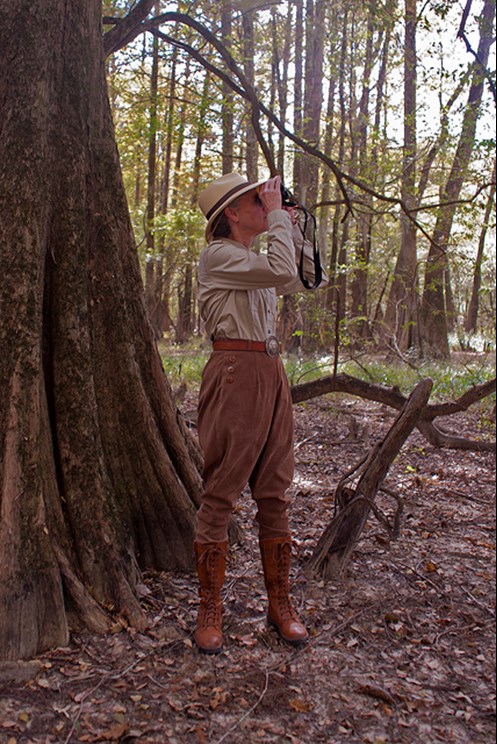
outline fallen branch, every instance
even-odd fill
[[[336,502],[340,509],[320,539],[316,548],[307,565],[307,569],[312,575],[327,578],[336,577],[343,572],[358,541],[371,511],[375,510],[374,500],[390,467],[405,442],[415,427],[431,393],[433,383],[429,378],[418,383],[402,411],[380,445],[375,446],[361,466],[351,471],[337,487]],[[358,481],[354,489],[348,485],[355,472]]]
[[[496,442],[480,441],[467,439],[442,430],[434,424],[434,420],[439,417],[445,417],[466,411],[472,405],[482,400],[495,392],[496,388],[496,378],[471,388],[454,401],[438,404],[426,404],[422,410],[416,426],[431,445],[440,448],[449,448],[476,451],[496,451]],[[346,374],[339,374],[335,376],[327,376],[314,381],[292,386],[292,399],[295,404],[332,392],[346,393],[383,404],[400,411],[407,403],[406,397],[396,388],[388,388],[384,386],[364,381]]]

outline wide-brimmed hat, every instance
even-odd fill
[[[226,207],[236,199],[245,193],[265,183],[267,179],[255,183],[251,183],[245,178],[237,173],[230,173],[219,178],[204,189],[199,198],[199,205],[204,215],[208,221],[206,229],[206,238],[209,242],[212,237],[212,229],[216,220]]]

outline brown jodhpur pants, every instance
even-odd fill
[[[257,505],[257,517],[260,539],[289,537],[288,509],[290,500],[285,493],[292,482],[294,471],[293,433],[293,414],[289,384],[280,358],[270,358],[265,352],[231,351],[214,351],[204,370],[199,399],[198,433],[205,460],[204,469],[204,492],[201,507],[198,513],[197,543],[223,542],[227,540],[228,524],[236,501],[248,482]]]

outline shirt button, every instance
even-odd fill
[[[230,358],[229,356],[229,361],[232,365],[233,364],[236,362],[236,357],[232,356]]]
[[[226,381],[228,384],[232,384],[234,382],[234,378],[232,377],[228,377],[227,376]]]
[[[235,367],[231,366],[227,368],[228,373],[232,373],[234,372],[234,368]]]

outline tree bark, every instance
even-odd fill
[[[190,567],[196,505],[200,499],[199,455],[174,405],[146,315],[142,284],[120,171],[106,87],[99,0],[84,0],[70,4],[57,0],[23,0],[3,6],[0,30],[1,63],[0,218],[0,263],[7,268],[0,292],[0,659],[29,657],[68,640],[67,607],[72,607],[87,626],[98,631],[108,626],[107,608],[111,607],[139,626],[144,620],[134,589],[142,566],[169,570]]]

